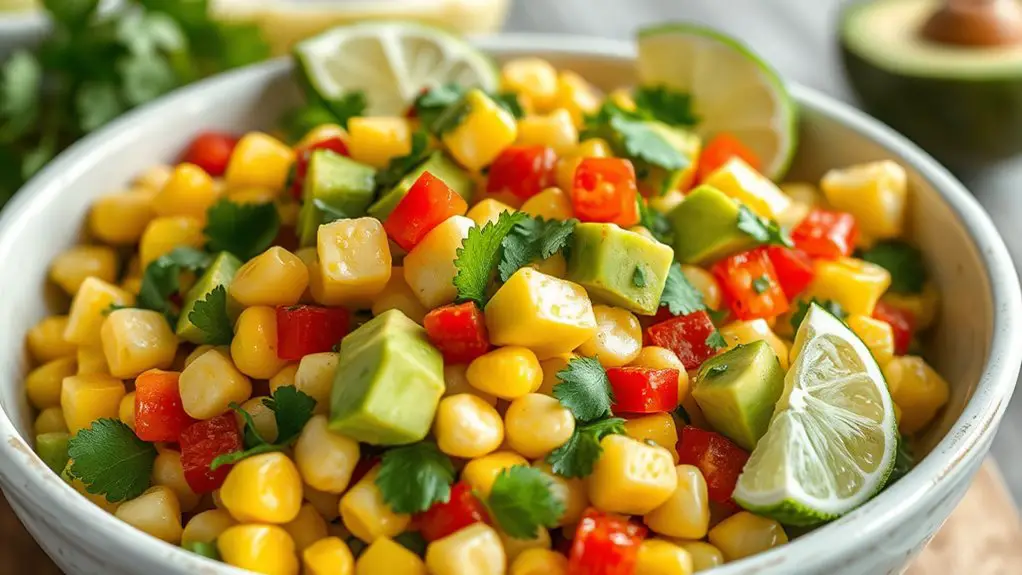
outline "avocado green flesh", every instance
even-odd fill
[[[436,151],[428,159],[408,174],[390,190],[382,195],[368,210],[369,215],[382,221],[386,219],[420,176],[423,172],[428,172],[439,179],[470,203],[472,198],[474,184],[468,172],[456,164],[442,152]]]
[[[332,392],[331,429],[359,441],[375,445],[398,445],[422,440],[429,431],[439,400],[445,389],[442,356],[427,340],[425,330],[398,310],[391,310],[376,317],[345,337],[341,342],[340,357]]]
[[[674,244],[675,256],[680,262],[690,264],[706,264],[735,253],[754,247],[757,241],[737,227],[739,205],[724,193],[710,186],[703,185],[690,192],[686,199],[667,215],[674,232]]]
[[[53,432],[37,435],[35,442],[36,453],[50,469],[59,474],[62,473],[69,459],[68,452],[68,448],[69,434],[65,432]]]
[[[650,121],[648,123],[654,132],[662,136],[667,143],[685,157],[687,161],[685,166],[671,171],[658,166],[646,166],[647,172],[643,179],[645,184],[655,193],[662,194],[678,188],[681,180],[689,169],[694,155],[700,145],[698,136],[677,128],[658,122]]]
[[[310,158],[303,186],[303,203],[299,217],[298,235],[302,246],[315,245],[318,228],[323,221],[323,212],[313,200],[318,200],[348,217],[354,218],[364,216],[367,208],[372,201],[374,193],[376,171],[371,167],[352,160],[329,150],[316,150]]]
[[[766,432],[776,404],[782,393],[784,385],[784,372],[772,348],[764,341],[760,340],[746,345],[740,345],[722,354],[709,359],[700,367],[697,383],[692,392],[695,399],[707,420],[716,430],[746,450],[752,451],[759,440]]]
[[[584,223],[576,225],[573,235],[567,274],[567,279],[585,287],[594,298],[645,315],[655,315],[673,257],[672,250],[667,246],[638,234],[622,229],[614,224],[596,223]]]
[[[221,285],[228,291],[227,298],[227,312],[232,321],[238,317],[242,308],[230,295],[229,286],[242,263],[237,257],[227,252],[221,252],[186,295],[176,328],[176,334],[181,338],[192,343],[199,344],[204,343],[204,332],[195,326],[189,317],[197,301],[204,300],[208,294]]]

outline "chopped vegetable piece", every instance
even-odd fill
[[[487,303],[487,290],[501,259],[503,250],[503,241],[517,224],[529,216],[520,212],[502,212],[497,221],[484,226],[471,228],[456,253],[455,265],[458,271],[453,281],[458,293],[458,301],[473,301],[482,306]]]
[[[891,240],[878,243],[861,254],[861,259],[885,268],[891,275],[890,291],[899,294],[917,294],[922,292],[926,282],[927,274],[921,251],[908,243],[898,240]]]
[[[676,259],[682,263],[703,265],[735,253],[752,248],[757,244],[757,240],[737,226],[741,207],[723,192],[709,186],[699,186],[685,197],[684,201],[666,215],[674,232],[674,247]]]
[[[242,204],[233,202],[228,199],[222,199],[208,209],[206,227],[202,230],[207,239],[207,250],[211,252],[228,251],[244,262],[264,251],[271,245],[279,230],[280,219],[274,203],[248,203]]]
[[[201,168],[211,176],[220,177],[225,173],[231,155],[239,139],[231,134],[212,132],[205,132],[197,136],[191,143],[183,156],[182,161],[196,165]]]
[[[625,420],[620,418],[603,418],[584,424],[577,424],[573,433],[568,442],[551,452],[545,459],[555,473],[564,477],[573,478],[585,477],[591,474],[595,465],[602,453],[601,440],[609,434],[625,434]]]
[[[671,264],[660,300],[660,307],[667,307],[671,315],[685,315],[707,309],[702,293],[691,284],[677,262]]]
[[[309,354],[331,351],[347,333],[350,325],[350,312],[344,307],[325,307],[300,304],[293,306],[277,306],[276,311],[277,333],[277,356],[281,359],[296,361]]]
[[[203,307],[207,307],[207,312],[219,313],[214,309],[208,309],[211,294],[219,288],[225,290],[231,283],[236,273],[242,266],[242,262],[229,252],[220,252],[199,279],[187,292],[176,327],[176,334],[181,338],[192,343],[215,343],[209,340],[224,339],[213,332],[220,330],[230,331],[241,310],[241,305],[225,291],[225,311],[228,319],[225,323],[220,315],[212,325],[207,323],[201,328],[191,320],[192,311],[198,307],[200,302],[204,302]],[[226,344],[231,340],[232,333],[226,335]]]
[[[808,214],[791,232],[791,237],[796,247],[812,257],[825,258],[831,259],[844,256],[850,256],[854,250],[856,240],[858,236],[858,228],[854,217],[848,213],[814,208]]]
[[[68,452],[71,463],[67,473],[72,477],[81,481],[86,487],[87,492],[96,495],[102,495],[110,502],[129,500],[141,495],[150,485],[150,478],[157,452],[154,446],[139,439],[127,425],[115,419],[102,418],[94,421],[90,427],[78,431],[69,441]]]
[[[277,436],[275,442],[269,442],[259,434],[251,414],[244,410],[239,405],[232,403],[230,407],[241,416],[245,424],[244,432],[246,449],[219,455],[211,462],[210,469],[215,471],[219,467],[229,465],[258,454],[284,450],[297,440],[306,424],[312,418],[316,403],[315,399],[292,385],[279,387],[273,391],[271,398],[263,398],[262,405],[273,413]]]
[[[185,478],[190,488],[197,493],[206,493],[214,491],[222,485],[232,466],[228,465],[219,466],[215,471],[210,469],[213,460],[220,456],[243,449],[242,437],[234,413],[228,412],[208,420],[198,421],[182,431],[179,438],[181,453],[181,462]]]
[[[509,193],[524,200],[529,198],[554,185],[556,172],[557,156],[551,147],[536,145],[515,145],[507,148],[494,160],[487,175],[487,192],[491,194]]]
[[[739,158],[756,170],[760,169],[760,161],[753,151],[748,148],[732,135],[725,132],[716,135],[709,140],[700,154],[697,172],[697,181],[701,182],[708,176],[733,158]]]
[[[462,480],[451,486],[449,501],[436,501],[428,510],[417,515],[415,519],[421,530],[423,537],[430,542],[443,538],[461,529],[477,522],[490,523],[489,515],[485,506],[476,496],[469,485]]]
[[[790,300],[801,294],[811,282],[814,276],[814,270],[812,261],[806,253],[796,248],[789,248],[782,246],[769,246],[765,249],[774,268],[778,281],[785,296]]]
[[[902,309],[889,305],[881,300],[875,306],[872,317],[890,324],[894,337],[895,355],[906,355],[910,347],[915,329],[915,319],[910,311]]]
[[[438,225],[453,215],[463,216],[468,208],[466,201],[442,181],[428,172],[424,172],[415,182],[384,222],[384,228],[391,239],[406,251],[412,249],[427,234]]]
[[[401,177],[399,181],[387,190],[381,192],[379,199],[369,207],[368,214],[381,220],[385,220],[422,174],[428,172],[439,179],[469,202],[473,196],[474,186],[474,180],[468,172],[456,164],[443,151],[435,151],[417,165],[413,167]],[[377,180],[378,186],[384,185],[379,176]]]
[[[49,432],[37,435],[35,439],[35,448],[36,452],[46,465],[53,471],[58,474],[62,473],[67,465],[69,459],[68,448],[70,436],[67,432]]]
[[[467,363],[487,352],[490,347],[483,313],[474,302],[469,301],[461,304],[452,304],[431,310],[425,317],[423,324],[430,341],[442,354],[446,363],[450,364]]]
[[[607,370],[614,400],[613,407],[614,411],[635,414],[643,414],[672,411],[678,404],[678,383],[679,371],[675,369],[657,369],[641,367],[615,367]]]
[[[180,291],[180,276],[182,271],[199,271],[210,265],[212,257],[207,254],[190,247],[177,247],[170,252],[158,258],[146,266],[138,294],[137,302],[138,307],[158,311],[167,315],[173,326],[174,307],[170,299]]]
[[[782,289],[775,270],[765,249],[759,248],[731,256],[715,264],[712,270],[722,287],[730,307],[737,317],[743,320],[774,317],[788,310],[788,301]],[[761,289],[754,285],[755,280],[759,280]]]
[[[388,450],[384,452],[375,482],[384,500],[395,513],[418,513],[427,511],[436,504],[442,504],[450,501],[451,493],[450,487],[455,478],[455,470],[449,457],[440,451],[434,442],[425,441]]]
[[[696,369],[707,359],[715,354],[715,347],[711,346],[709,340],[715,334],[720,335],[706,311],[699,311],[672,318],[653,325],[647,328],[646,333],[647,337],[653,345],[666,348],[674,352],[678,357],[687,370]],[[725,347],[722,341],[720,347]]]
[[[695,126],[699,120],[692,110],[692,99],[690,94],[673,90],[666,86],[659,86],[640,86],[636,88],[633,96],[636,108],[649,113],[657,120],[666,124],[674,126]]]
[[[609,416],[613,399],[611,384],[604,369],[596,358],[578,357],[570,360],[564,369],[557,373],[557,378],[560,382],[553,387],[553,395],[581,421],[586,422]]]
[[[682,431],[677,448],[680,464],[692,465],[700,469],[707,484],[709,499],[730,509],[739,509],[731,497],[738,479],[749,457],[748,453],[721,434],[686,425]]]
[[[603,222],[616,223],[624,228],[637,224],[639,220],[636,202],[638,196],[635,172],[630,161],[618,158],[583,158],[576,169],[572,189],[570,195],[574,212],[580,221],[587,222]]]
[[[500,472],[494,481],[487,499],[488,507],[496,524],[511,538],[527,540],[535,539],[538,535],[540,527],[556,527],[565,509],[564,502],[553,493],[553,480],[539,469],[522,465],[517,465]]]
[[[184,411],[178,385],[180,372],[152,369],[141,374],[135,380],[135,415],[134,430],[136,435],[144,441],[155,442],[177,442],[183,430],[196,422]]]
[[[527,217],[518,222],[504,239],[502,256],[498,268],[501,281],[505,282],[519,269],[531,263],[547,259],[567,248],[578,222],[573,219],[564,220],[546,219],[539,217]]]
[[[568,570],[573,575],[631,575],[634,571],[640,545],[647,532],[646,527],[629,521],[626,517],[601,512],[594,508],[590,508],[584,514],[576,529],[570,552]]]
[[[303,191],[310,162],[314,152],[318,150],[328,150],[339,156],[349,156],[350,153],[346,144],[338,135],[314,142],[307,146],[296,150],[296,158],[292,168],[293,172],[290,184],[290,191],[295,200],[301,200],[303,196]]]
[[[790,247],[794,247],[792,242],[786,231],[775,221],[767,219],[757,214],[744,205],[739,205],[737,224],[738,229],[745,233],[761,245],[780,245]]]
[[[327,149],[311,150],[301,193],[304,202],[299,212],[296,227],[300,245],[305,246],[315,245],[319,226],[339,219],[365,216],[368,205],[373,201],[375,184],[373,168]]]
[[[701,183],[718,189],[734,199],[754,213],[764,218],[775,219],[782,217],[792,206],[792,200],[773,182],[740,158],[733,157],[703,179]]]
[[[195,302],[187,317],[190,324],[196,329],[200,344],[225,345],[230,344],[234,334],[232,326],[233,322],[228,311],[228,295],[224,285],[217,285],[204,298]]]

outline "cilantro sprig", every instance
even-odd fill
[[[727,343],[720,332],[720,331],[716,329],[706,337],[705,344],[711,348],[717,350],[727,347]]]
[[[147,265],[145,269],[136,303],[138,307],[164,313],[171,325],[176,325],[176,310],[169,299],[180,291],[180,276],[182,271],[190,271],[198,273],[210,265],[212,259],[210,255],[190,247],[178,247]]]
[[[504,250],[503,243],[514,227],[529,216],[521,212],[501,212],[497,221],[488,223],[481,228],[473,226],[456,252],[455,266],[457,273],[454,279],[458,301],[473,301],[483,307],[488,299],[487,290],[491,281],[502,258]]]
[[[455,472],[452,461],[432,441],[424,441],[387,450],[383,455],[376,481],[385,502],[397,513],[416,513],[428,510],[436,502],[446,503],[450,498],[450,488],[455,478]]]
[[[204,299],[196,301],[188,316],[189,321],[202,332],[202,340],[204,344],[215,345],[225,345],[230,343],[234,336],[231,319],[227,311],[227,292],[223,285],[219,285],[206,295]]]
[[[707,309],[701,293],[688,281],[683,272],[679,263],[675,262],[670,265],[664,289],[661,295],[660,306],[667,307],[672,315],[685,315]]]
[[[492,517],[506,534],[517,539],[535,539],[538,535],[540,527],[554,528],[565,511],[565,503],[553,493],[553,479],[538,469],[522,465],[516,465],[501,471],[494,482],[486,502]]]
[[[637,109],[647,112],[655,119],[671,126],[690,127],[696,125],[699,119],[692,110],[692,99],[689,94],[672,90],[665,86],[640,86],[633,92],[633,98]]]
[[[80,430],[68,442],[68,454],[72,462],[68,472],[71,477],[82,481],[88,493],[104,496],[109,502],[120,502],[138,497],[148,488],[157,451],[153,445],[139,439],[127,424],[114,419],[102,418],[93,422],[89,428]]]
[[[672,245],[674,240],[674,233],[670,223],[665,215],[658,211],[649,207],[641,197],[637,199],[638,212],[640,220],[638,224],[648,229],[658,241],[667,245]]]
[[[737,220],[737,227],[762,245],[780,245],[793,248],[794,245],[788,233],[775,222],[764,218],[756,214],[744,205],[740,205]]]
[[[608,99],[596,113],[585,118],[585,128],[582,137],[602,137],[611,143],[617,153],[630,159],[636,164],[637,172],[647,171],[649,167],[658,167],[667,170],[676,170],[689,166],[690,160],[682,152],[675,148],[657,128],[655,119],[649,111],[641,109],[626,110]]]
[[[429,134],[423,130],[418,130],[412,134],[411,148],[409,154],[393,158],[386,167],[375,174],[375,185],[378,190],[387,190],[398,184],[404,177],[425,161],[431,153],[429,145]]]
[[[795,309],[791,315],[790,320],[790,324],[793,330],[797,332],[808,312],[812,304],[816,304],[833,315],[839,320],[844,321],[847,316],[847,314],[841,305],[837,302],[833,300],[822,300],[814,297],[807,301],[800,299],[795,302]]]
[[[916,294],[922,292],[927,278],[927,273],[922,253],[918,248],[899,240],[880,241],[869,249],[862,251],[860,255],[861,259],[875,264],[887,269],[891,277],[890,291],[895,293],[910,294]]]
[[[592,473],[595,464],[602,452],[600,442],[604,437],[614,434],[624,434],[624,419],[611,417],[597,420],[590,423],[576,425],[575,431],[567,442],[554,450],[545,459],[555,473],[564,477],[572,478],[585,477]]]
[[[422,125],[428,127],[433,133],[440,134],[448,130],[451,125],[456,125],[464,110],[450,113],[444,121],[437,123],[444,113],[460,102],[466,91],[466,87],[455,83],[449,83],[430,88],[422,92],[412,103],[412,109],[416,117],[421,121]],[[517,119],[524,116],[524,110],[515,93],[511,92],[497,92],[488,94],[497,104],[504,108]]]
[[[609,379],[598,359],[590,357],[578,357],[570,360],[564,368],[555,375],[560,382],[553,387],[553,394],[579,421],[588,422],[610,415],[613,398]]]
[[[226,199],[221,199],[207,210],[207,223],[203,231],[207,239],[206,249],[211,252],[228,251],[236,256],[244,262],[261,253],[271,245],[276,237],[280,226],[280,218],[274,203],[236,203]]]
[[[501,281],[505,282],[519,269],[533,262],[546,259],[566,248],[578,221],[574,219],[562,220],[546,220],[541,217],[524,217],[516,224],[502,241],[503,248],[498,270]]]
[[[263,404],[273,412],[278,432],[277,441],[269,442],[258,433],[251,415],[234,402],[230,404],[231,409],[242,417],[245,423],[245,441],[246,449],[217,456],[211,463],[210,469],[214,470],[223,465],[232,464],[254,455],[276,451],[281,451],[296,441],[305,425],[311,418],[316,405],[316,400],[293,386],[284,386],[276,389],[270,397],[263,400]]]

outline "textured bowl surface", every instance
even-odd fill
[[[887,157],[898,161],[909,169],[912,198],[910,213],[912,234],[923,249],[942,295],[939,325],[927,342],[928,355],[953,388],[950,404],[922,442],[928,455],[908,476],[856,511],[781,548],[718,569],[719,575],[786,574],[879,574],[898,573],[932,536],[959,500],[985,455],[1012,392],[1022,356],[1022,315],[1018,281],[1007,251],[986,214],[960,184],[930,158],[882,125],[809,89],[792,88],[801,109],[801,143],[790,178],[816,181],[828,168]],[[188,553],[136,531],[87,502],[45,467],[30,449],[31,418],[21,383],[29,364],[22,344],[25,331],[47,313],[46,269],[52,257],[76,241],[89,206],[95,197],[123,185],[154,162],[170,162],[197,132],[209,129],[238,131],[272,127],[281,113],[298,100],[288,60],[278,60],[216,78],[176,93],[128,115],[75,145],[38,175],[4,211],[0,221],[0,373],[0,484],[21,518],[46,551],[70,575],[222,575],[242,572]],[[574,69],[604,89],[633,81],[633,46],[622,42],[566,37],[510,35],[478,40],[499,59],[525,54],[546,57],[557,66]]]

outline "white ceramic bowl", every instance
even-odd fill
[[[718,569],[719,575],[898,573],[927,542],[960,499],[988,450],[1015,383],[1022,354],[1022,304],[1017,277],[1002,240],[977,202],[945,170],[911,144],[877,122],[814,91],[795,86],[792,91],[802,110],[801,146],[791,176],[816,181],[827,168],[891,157],[909,169],[912,194],[910,214],[914,239],[921,245],[942,295],[939,323],[927,343],[930,358],[953,387],[950,404],[923,442],[928,454],[908,476],[856,511],[785,546]],[[118,188],[151,163],[172,161],[196,132],[212,128],[236,131],[269,127],[298,97],[285,59],[225,75],[183,90],[128,115],[75,145],[31,181],[0,217],[0,369],[0,484],[26,526],[55,561],[71,575],[222,575],[239,571],[195,556],[136,531],[86,501],[46,468],[31,450],[31,419],[21,383],[29,364],[21,341],[26,330],[48,312],[44,297],[47,265],[53,256],[76,241],[91,201],[102,193]],[[632,81],[634,48],[622,42],[564,37],[509,35],[477,41],[498,58],[529,54],[549,58],[556,66],[574,69],[605,89]]]

